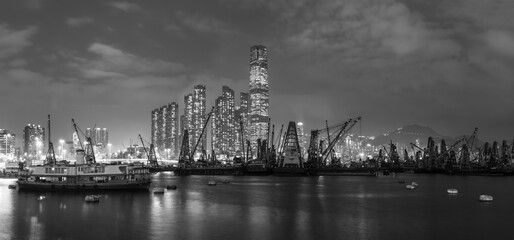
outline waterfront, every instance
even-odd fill
[[[449,176],[442,175],[404,174],[393,176],[365,177],[232,177],[219,176],[217,180],[230,179],[231,183],[208,187],[207,182],[212,176],[198,176],[178,177],[163,171],[153,176],[153,188],[174,184],[178,186],[178,190],[168,190],[163,194],[154,194],[150,191],[136,192],[104,192],[99,203],[93,204],[84,202],[85,193],[45,192],[45,200],[37,200],[41,192],[11,190],[6,187],[16,179],[0,179],[0,239],[213,239],[500,239],[509,237],[514,200],[514,177]],[[477,200],[480,194],[494,195],[494,202],[482,203]],[[414,190],[407,190],[400,180],[408,182],[416,181],[420,186]],[[447,188],[458,188],[459,194],[453,197],[445,192]]]

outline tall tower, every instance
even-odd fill
[[[184,96],[184,112],[182,124],[181,128],[182,130],[182,136],[184,135],[184,131],[188,130],[188,138],[187,138],[189,142],[188,145],[189,149],[192,149],[193,141],[192,137],[193,125],[193,94],[188,94]]]
[[[250,138],[249,119],[249,109],[250,101],[249,94],[245,92],[241,92],[240,95],[240,101],[239,116],[240,116],[237,123],[237,128],[239,132],[240,126],[239,127],[240,122],[238,121],[242,121],[244,130],[243,135],[243,139],[245,143],[247,141],[246,140]]]
[[[269,120],[269,95],[268,72],[267,50],[265,46],[259,45],[251,46],[250,63],[250,85],[249,89],[250,101],[249,113],[250,123],[250,136],[249,138],[254,146],[256,143],[257,139],[267,139],[268,131],[267,127]]]
[[[194,146],[197,142],[200,137],[201,133],[206,121],[206,89],[205,85],[195,85],[193,91],[193,106],[192,111],[193,109],[192,120],[192,133],[190,136],[192,140],[192,147],[194,150]],[[206,142],[207,142],[205,136],[204,136],[198,146],[197,150],[207,147]]]

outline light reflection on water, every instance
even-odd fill
[[[36,200],[40,193],[12,190],[6,187],[14,181],[0,178],[0,239],[228,239],[395,239],[502,238],[509,228],[510,213],[514,211],[514,193],[505,190],[514,185],[514,178],[497,178],[444,176],[440,175],[402,175],[402,180],[417,181],[420,185],[416,190],[408,190],[393,177],[225,177],[232,183],[207,186],[210,176],[177,177],[170,174],[155,174],[152,188],[176,184],[178,190],[166,190],[164,194],[154,194],[151,190],[147,192],[114,192],[102,193],[100,203],[93,204],[84,202],[85,193],[48,192],[44,200]],[[495,202],[484,204],[478,202],[477,198],[483,191],[495,196]],[[450,197],[445,192],[449,186],[459,189],[459,195]],[[448,226],[454,229],[448,233]]]

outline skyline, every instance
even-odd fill
[[[248,92],[249,70],[249,48],[256,44],[267,46],[269,67],[270,117],[276,126],[293,121],[304,123],[305,132],[324,126],[325,119],[334,124],[357,116],[363,116],[362,131],[363,135],[378,135],[409,124],[426,125],[445,135],[454,136],[471,133],[475,127],[479,127],[479,137],[488,141],[512,139],[514,114],[510,103],[514,101],[514,69],[508,67],[514,65],[514,28],[511,24],[514,4],[503,1],[485,2],[478,0],[449,2],[378,0],[356,1],[324,1],[313,3],[306,1],[219,1],[144,2],[140,1],[66,1],[12,1],[0,3],[0,106],[1,112],[0,127],[15,132],[19,147],[23,128],[29,123],[46,126],[47,113],[52,115],[52,140],[71,138],[73,117],[82,130],[96,125],[108,128],[115,150],[128,143],[130,137],[136,143],[138,134],[150,140],[150,114],[153,109],[175,101],[183,109],[183,98],[195,85],[202,84],[207,88],[207,109],[211,109],[224,84],[238,92]]]

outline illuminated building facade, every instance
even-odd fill
[[[250,124],[249,117],[249,105],[250,101],[249,94],[245,92],[241,92],[240,95],[239,120],[238,118],[237,122],[237,126],[238,130],[240,127],[239,125],[241,120],[243,123],[243,138],[246,143],[246,139],[249,139],[250,134],[248,133],[250,132],[249,125]]]
[[[179,138],[179,121],[178,117],[179,109],[178,111],[179,105],[175,102],[173,102],[152,111],[152,128],[151,132],[152,134],[151,138],[155,148],[159,151],[161,155],[168,157],[176,158],[178,155],[179,146],[178,148]]]
[[[180,120],[184,122],[181,125],[182,132],[185,130],[189,131],[189,149],[192,149],[193,144],[193,140],[191,136],[194,128],[193,121],[193,105],[194,107],[193,100],[193,94],[188,94],[184,96],[184,118]]]
[[[192,113],[192,126],[190,138],[191,138],[193,144],[191,149],[194,149],[194,146],[197,142],[200,137],[201,133],[206,121],[206,89],[205,85],[195,85],[193,91],[193,97],[192,102],[193,100]],[[203,149],[207,146],[206,143],[207,142],[205,137],[203,137],[201,142],[199,142],[198,149]],[[203,133],[206,134],[206,132]]]
[[[269,95],[268,72],[267,50],[265,46],[259,45],[251,46],[250,63],[250,86],[249,90],[250,102],[249,111],[250,129],[250,141],[252,142],[252,146],[256,144],[257,139],[267,139],[268,133],[269,111]]]
[[[105,128],[98,128],[90,129],[92,128],[87,128],[86,131],[86,137],[90,137],[93,144],[98,147],[102,149],[106,147],[108,143],[108,130]]]
[[[220,154],[230,158],[235,155],[236,132],[235,123],[235,113],[234,90],[233,90],[226,86],[223,86],[222,91],[222,96],[218,97],[215,102],[213,130],[212,131],[213,148],[218,155]]]
[[[44,152],[46,152],[45,147],[45,128],[44,128],[39,125],[32,124],[28,124],[24,129],[23,134],[24,149],[24,153],[25,153],[31,157],[39,156]]]
[[[0,129],[0,156],[5,156],[2,158],[6,159],[10,159],[14,158],[15,154],[15,134],[8,130],[4,129]]]

